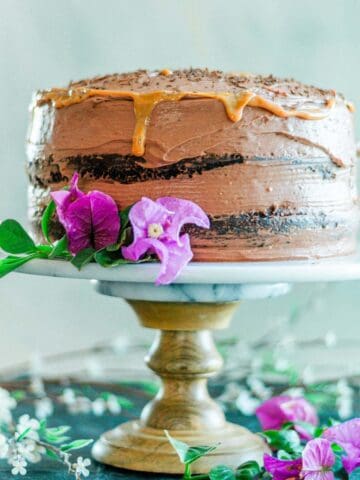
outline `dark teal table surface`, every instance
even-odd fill
[[[140,384],[134,383],[130,385],[107,385],[106,390],[126,397],[134,403],[134,407],[128,410],[123,410],[120,415],[105,414],[99,417],[92,414],[69,414],[63,405],[56,405],[55,412],[50,418],[48,426],[71,425],[71,438],[90,438],[97,439],[101,433],[114,427],[121,423],[138,417],[143,406],[148,402],[152,395],[144,390]],[[172,478],[172,475],[160,475],[135,472],[110,468],[92,461],[90,479],[97,480],[128,479],[159,479]],[[45,460],[40,463],[29,465],[26,480],[62,480],[74,478],[65,471],[65,467],[53,460]],[[259,426],[255,416],[244,416],[235,410],[225,412],[228,420],[241,424],[253,431],[259,431]],[[70,387],[82,390],[86,395],[104,391],[104,385],[81,385],[77,384]],[[0,480],[23,477],[13,477],[8,466],[4,461],[0,461]],[[21,401],[14,412],[15,418],[25,412],[33,415],[32,407]],[[49,394],[59,395],[64,388],[54,383],[48,383],[45,388]],[[210,388],[212,394],[219,395],[223,389],[222,384],[212,384]],[[90,447],[83,450],[75,452],[74,457],[82,455],[90,458]],[[326,416],[337,416],[332,412],[326,412]],[[359,410],[358,401],[355,409]]]

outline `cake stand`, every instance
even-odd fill
[[[211,331],[227,327],[239,302],[244,299],[256,299],[286,294],[294,282],[339,281],[360,279],[360,257],[342,259],[313,262],[307,261],[232,263],[191,263],[172,285],[158,287],[153,284],[160,266],[156,264],[128,265],[112,269],[104,269],[95,264],[88,264],[80,273],[71,265],[62,261],[38,260],[21,267],[21,273],[61,277],[94,280],[96,290],[102,294],[125,299],[135,311],[140,322],[145,327],[158,330],[153,344],[145,360],[147,364],[162,380],[161,389],[154,399],[143,409],[140,419],[122,424],[113,430],[103,434],[93,447],[93,457],[100,462],[117,467],[140,471],[168,473],[183,473],[183,467],[163,432],[167,429],[173,437],[192,445],[210,445],[220,443],[214,452],[196,462],[193,468],[194,473],[207,473],[214,465],[225,464],[235,467],[249,459],[262,462],[263,454],[267,449],[261,438],[240,426],[226,422],[222,409],[209,397],[206,379],[218,373],[222,366],[222,359],[215,347]]]

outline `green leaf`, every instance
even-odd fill
[[[331,417],[329,417],[327,422],[327,426],[331,427],[332,426],[338,425],[340,422],[337,420]]]
[[[43,434],[43,437],[42,437],[46,442],[54,444],[64,444],[64,443],[69,441],[70,439],[70,437],[66,436],[56,436],[48,434]]]
[[[61,451],[65,452],[69,451],[83,448],[87,446],[93,442],[93,440],[91,439],[78,439],[80,440],[75,440],[72,442],[68,444],[63,445],[60,447]]]
[[[33,259],[41,257],[39,256],[41,255],[37,253],[33,253],[33,254],[23,257],[19,257],[9,256],[3,259],[0,259],[0,278],[1,278],[20,267],[28,262]]]
[[[125,397],[118,395],[114,395],[113,393],[107,392],[102,392],[100,395],[100,397],[104,399],[105,401],[109,399],[109,397],[111,397],[115,396],[119,405],[123,408],[128,409],[130,409],[134,407],[134,403],[130,400]]]
[[[349,474],[349,480],[360,480],[360,467],[358,467]]]
[[[121,223],[121,228],[122,230],[126,228],[128,226],[129,222],[129,215],[130,211],[133,206],[133,204],[132,204],[119,212],[120,219]]]
[[[315,435],[315,426],[309,423],[301,421],[296,421],[298,422],[294,422],[294,425],[298,425],[299,426],[312,437],[316,436]],[[322,432],[318,435],[319,436],[320,436]]]
[[[42,419],[40,422],[40,426],[39,430],[40,432],[44,431],[45,428],[46,430],[47,421],[46,419]]]
[[[67,442],[70,438],[63,435],[68,432],[71,428],[70,426],[62,426],[51,428],[43,428],[41,425],[40,431],[41,437],[48,442],[51,443],[57,444]]]
[[[316,427],[315,426],[313,434],[314,438],[316,438],[321,437],[323,433],[326,429],[326,427],[320,426]]]
[[[80,270],[94,259],[95,251],[94,249],[90,248],[86,248],[77,253],[75,257],[71,260],[71,263],[79,270]]]
[[[46,432],[49,434],[59,436],[63,435],[68,432],[71,428],[70,426],[58,426],[60,427],[48,428],[47,427]]]
[[[260,433],[265,438],[272,449],[277,450],[283,450],[288,453],[297,453],[301,451],[300,438],[296,431],[292,430],[279,430],[281,431],[273,430],[268,430]]]
[[[11,397],[15,399],[16,401],[20,401],[26,398],[27,394],[26,391],[22,390],[16,390],[11,392]]]
[[[277,457],[282,460],[289,460],[293,459],[293,454],[291,454],[283,450],[279,450],[277,453]]]
[[[133,263],[121,257],[120,258],[118,254],[115,254],[106,250],[107,249],[103,249],[95,253],[95,261],[101,266],[106,268],[113,267],[125,264]]]
[[[183,442],[175,439],[171,437],[165,429],[165,433],[170,443],[174,449],[177,453],[181,462],[186,465],[190,465],[200,458],[202,458],[216,449],[218,445],[212,446],[190,446]]]
[[[56,242],[51,252],[47,258],[52,259],[58,257],[67,257],[70,255],[68,249],[68,240],[66,235],[64,235],[61,239]]]
[[[52,199],[49,204],[47,206],[43,214],[41,221],[41,226],[44,238],[49,242],[47,243],[52,243],[50,239],[49,232],[49,227],[50,221],[55,213],[56,207],[55,203]]]
[[[259,477],[260,473],[261,473],[261,469],[259,465],[256,461],[248,461],[242,464],[237,468],[235,473],[236,479],[243,480],[252,480],[258,477]]]
[[[225,465],[219,465],[215,467],[213,467],[210,471],[209,476],[210,480],[235,480],[235,475],[232,469],[229,467]]]
[[[17,221],[10,219],[3,221],[0,225],[0,246],[5,252],[16,255],[21,254],[28,254],[36,252],[36,247],[34,242],[32,239],[24,229]]]
[[[137,388],[144,392],[145,393],[149,394],[152,396],[156,395],[159,391],[159,384],[156,383],[152,381],[123,381],[122,380],[121,385],[126,386],[128,386],[132,388]]]
[[[47,448],[46,449],[46,455],[50,458],[55,459],[53,460],[58,460],[59,458],[59,456],[53,451]]]
[[[148,256],[136,262],[130,261],[123,258],[119,256],[119,252],[110,252],[106,249],[102,249],[95,253],[95,261],[103,267],[107,268],[114,267],[122,265],[130,264],[143,263],[152,261],[152,257]]]
[[[32,429],[33,428],[29,427],[23,431],[18,437],[16,440],[18,442],[19,442],[25,438]]]
[[[333,452],[336,453],[342,453],[344,452],[343,448],[339,445],[335,443],[332,443],[331,446]]]

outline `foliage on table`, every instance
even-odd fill
[[[334,480],[335,476],[351,480],[358,480],[360,476],[360,417],[341,423],[336,422],[330,419],[325,425],[319,425],[318,417],[314,408],[308,401],[301,397],[294,398],[286,396],[280,396],[269,399],[257,409],[256,413],[263,430],[260,434],[268,444],[272,454],[265,453],[262,467],[255,461],[248,461],[233,469],[225,465],[219,465],[211,469],[208,474],[198,475],[192,475],[191,467],[194,462],[214,451],[218,446],[190,446],[183,442],[173,438],[166,432],[169,440],[184,465],[184,472],[183,479],[188,480],[259,480],[265,479],[284,480]]]

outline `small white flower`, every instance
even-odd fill
[[[253,415],[257,407],[260,405],[261,401],[258,399],[252,396],[248,390],[244,389],[240,392],[240,393],[235,403],[240,412],[248,416]]]
[[[12,414],[10,410],[6,408],[2,408],[0,405],[0,423],[7,424],[11,423],[12,419]]]
[[[90,399],[86,397],[82,396],[77,396],[75,402],[68,404],[68,411],[73,414],[84,413],[90,413],[92,410],[92,403]]]
[[[9,445],[6,437],[2,434],[0,434],[0,458],[3,459],[7,457],[9,450]]]
[[[277,358],[275,362],[275,368],[278,372],[282,372],[286,371],[289,367],[290,365],[288,359],[287,359],[283,357],[279,357],[281,358]]]
[[[233,382],[229,382],[225,387],[224,392],[218,397],[217,398],[218,401],[225,403],[230,403],[235,402],[235,401],[238,397],[242,389],[241,388],[237,383]]]
[[[338,394],[336,401],[336,405],[338,409],[339,418],[344,419],[349,418],[353,413],[353,399],[354,391],[349,385],[346,379],[340,379],[336,385],[336,391]]]
[[[105,413],[106,409],[106,403],[104,399],[102,398],[98,398],[92,402],[92,409],[93,413],[97,416],[101,416]]]
[[[52,402],[50,398],[46,397],[44,397],[40,399],[35,401],[35,413],[36,417],[40,419],[44,419],[52,415],[54,410],[54,407]]]
[[[304,369],[302,373],[302,378],[305,385],[309,385],[315,382],[315,375],[313,367],[309,365],[307,365]]]
[[[62,394],[61,399],[66,405],[69,405],[75,402],[76,398],[76,396],[74,390],[70,388],[65,388]]]
[[[38,441],[39,437],[37,431],[40,427],[40,424],[38,420],[30,417],[28,414],[23,414],[25,415],[20,416],[16,429],[17,433],[21,435],[23,432],[29,428],[31,428],[31,429],[27,435],[27,438],[31,438]]]
[[[45,396],[46,392],[45,393],[45,388],[43,380],[40,376],[35,376],[31,378],[30,389],[31,392],[38,396]]]
[[[257,377],[253,376],[249,376],[247,380],[247,384],[248,384],[252,392],[258,397],[263,400],[270,398],[272,394],[272,390],[270,388],[266,387],[262,380],[261,380]]]
[[[117,397],[115,396],[117,395],[109,395],[109,396],[106,403],[107,403],[107,407],[110,413],[114,414],[115,415],[120,413],[121,411],[121,405],[120,405]]]
[[[26,475],[27,471],[26,469],[27,463],[25,459],[20,456],[18,456],[12,460],[12,463],[11,463],[13,467],[11,471],[12,475],[14,475],[14,476],[19,474],[23,476]]]
[[[17,404],[15,399],[11,397],[10,393],[6,390],[5,389],[0,387],[0,423],[9,423],[12,421],[12,417],[11,410],[15,408]]]
[[[300,387],[294,387],[287,389],[281,393],[283,394],[281,395],[288,395],[288,396],[296,398],[296,397],[300,397],[304,396],[305,393],[304,388]]]
[[[76,474],[81,475],[85,477],[88,477],[89,475],[89,471],[87,467],[88,467],[92,464],[91,463],[90,459],[87,458],[83,459],[83,457],[78,457],[76,463],[72,465],[74,469]]]
[[[42,456],[45,452],[45,448],[41,445],[37,445],[35,441],[31,439],[26,438],[17,444],[17,449],[19,454],[31,463],[36,463],[41,462]]]
[[[104,375],[103,367],[97,358],[93,357],[88,359],[87,359],[85,367],[88,374],[93,378],[98,378]]]

